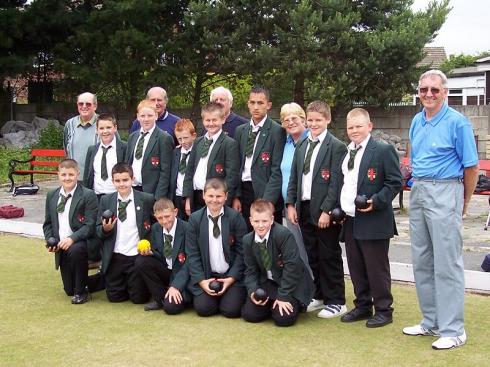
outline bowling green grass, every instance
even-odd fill
[[[394,323],[381,329],[367,329],[362,322],[344,325],[339,319],[327,320],[317,318],[315,314],[301,314],[296,325],[289,328],[278,328],[270,321],[253,325],[240,320],[231,320],[218,316],[207,318],[198,318],[191,309],[181,315],[170,317],[161,312],[144,312],[142,306],[129,303],[111,304],[107,302],[104,292],[94,293],[92,301],[84,305],[72,305],[62,289],[60,276],[54,269],[52,255],[45,251],[42,240],[0,234],[0,366],[189,366],[439,366],[488,366],[490,349],[490,297],[468,294],[466,298],[466,329],[469,342],[463,347],[450,351],[435,351],[431,349],[432,337],[409,337],[401,334],[402,327],[417,323],[420,317],[414,286],[393,285],[395,304]],[[348,307],[352,305],[353,292],[350,280],[346,279]]]

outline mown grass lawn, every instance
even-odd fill
[[[129,303],[109,304],[103,292],[95,293],[92,301],[82,306],[73,306],[62,290],[60,276],[54,269],[52,256],[45,251],[41,240],[0,234],[0,340],[0,366],[195,366],[460,366],[489,366],[490,297],[469,294],[466,298],[466,330],[469,338],[466,346],[452,351],[435,351],[431,349],[432,337],[405,337],[401,332],[402,327],[416,323],[421,319],[413,286],[394,285],[395,309],[395,323],[380,329],[367,329],[363,323],[343,324],[338,319],[330,320],[319,319],[313,314],[302,314],[295,327],[278,329],[270,322],[251,324],[221,317],[199,318],[190,310],[181,315],[171,317],[159,312],[144,312],[142,306]],[[353,295],[350,281],[346,279],[348,303],[350,308]]]

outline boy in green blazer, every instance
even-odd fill
[[[246,292],[243,281],[244,264],[243,260],[242,239],[246,232],[246,224],[240,213],[226,206],[227,192],[226,184],[222,179],[212,178],[207,181],[204,188],[205,207],[195,212],[190,216],[186,238],[186,249],[188,257],[190,278],[190,288],[193,295],[193,306],[199,316],[210,316],[219,312],[226,317],[233,318],[240,317],[241,309],[246,297]],[[213,284],[217,286],[214,290]]]
[[[125,161],[132,166],[135,178],[133,186],[136,190],[145,192],[151,194],[157,199],[169,196],[169,187],[171,171],[172,153],[174,146],[173,138],[166,132],[156,126],[156,121],[158,116],[154,101],[144,100],[139,103],[137,110],[137,117],[141,126],[140,130],[132,133],[128,139]]]
[[[371,328],[384,326],[392,322],[393,298],[391,291],[391,279],[388,253],[390,238],[397,234],[392,205],[392,201],[401,189],[401,175],[398,156],[393,146],[388,144],[377,142],[371,136],[372,125],[368,112],[361,108],[355,108],[347,114],[347,134],[351,142],[348,147],[349,152],[342,161],[343,179],[340,200],[341,206],[347,215],[343,227],[343,233],[349,270],[356,298],[354,302],[355,308],[340,318],[342,322],[351,322],[367,319],[366,326]],[[358,194],[367,196],[369,207],[362,209],[356,208],[354,201]]]
[[[239,179],[238,174],[239,165],[238,146],[235,140],[231,138],[223,132],[222,127],[225,121],[225,115],[223,106],[215,102],[210,102],[203,106],[201,115],[203,121],[203,125],[207,132],[204,136],[197,138],[192,149],[190,157],[188,161],[183,186],[183,191],[182,195],[185,199],[185,209],[188,216],[193,212],[205,206],[203,195],[204,186],[207,179],[214,178],[219,178],[224,180],[228,188],[228,194],[226,204],[231,206],[232,200],[236,193]]]
[[[271,119],[267,114],[272,105],[268,89],[260,87],[253,87],[249,93],[248,106],[251,116],[250,123],[241,125],[236,129],[235,138],[239,145],[241,164],[239,173],[240,179],[237,194],[233,201],[233,208],[241,212],[248,225],[249,230],[253,230],[250,224],[250,207],[253,201],[258,198],[263,198],[272,202],[275,206],[275,220],[280,223],[282,219],[282,212],[283,204],[281,194],[282,177],[280,168],[286,137],[285,130],[276,122]]]
[[[326,128],[332,119],[329,106],[321,101],[314,101],[309,104],[306,109],[309,134],[296,148],[291,169],[291,173],[286,200],[288,216],[292,224],[299,224],[303,236],[309,263],[314,275],[316,290],[314,298],[308,307],[308,311],[312,311],[322,308],[317,317],[328,318],[340,316],[347,311],[345,303],[345,287],[342,255],[342,251],[339,242],[340,225],[333,223],[330,219],[330,211],[339,206],[340,174],[340,168],[341,162],[346,152],[346,146],[332,135]]]
[[[93,191],[78,184],[79,171],[77,162],[71,159],[65,159],[58,165],[58,178],[61,185],[60,187],[48,193],[45,206],[45,218],[43,226],[43,230],[46,241],[52,237],[56,239],[57,243],[54,247],[47,246],[48,251],[55,253],[55,267],[60,269],[64,289],[67,295],[72,296],[71,304],[85,304],[89,299],[89,294],[87,290],[88,266],[87,241],[94,235],[97,210],[97,198]]]
[[[146,303],[150,295],[141,275],[135,270],[135,262],[139,255],[138,246],[139,241],[144,239],[148,240],[150,236],[152,211],[154,200],[152,195],[132,189],[134,179],[132,167],[124,162],[116,164],[112,170],[112,179],[117,192],[103,196],[100,201],[96,229],[97,236],[102,240],[102,270],[105,276],[107,297],[110,302],[122,302],[129,299],[134,303],[141,304]],[[109,209],[113,214],[112,218],[105,219],[101,216]]]
[[[97,117],[96,123],[99,140],[97,144],[90,146],[87,151],[83,181],[84,186],[93,190],[98,196],[98,198],[104,194],[115,192],[116,190],[112,182],[110,175],[112,168],[116,163],[124,161],[126,150],[126,143],[121,140],[117,134],[117,122],[113,114],[103,113]]]
[[[184,247],[187,223],[178,217],[178,210],[170,199],[162,198],[155,202],[153,209],[157,223],[152,224],[151,235],[151,248],[146,251],[140,251],[140,256],[136,260],[136,268],[143,278],[153,297],[153,301],[145,305],[145,311],[163,309],[168,314],[177,314],[183,311],[186,305],[191,302],[191,296],[187,288],[189,277],[186,261],[186,255]]]
[[[249,295],[242,309],[242,317],[248,322],[260,322],[271,316],[277,326],[290,326],[295,323],[301,309],[308,305],[313,295],[314,285],[305,265],[299,256],[298,248],[293,235],[286,227],[274,222],[274,206],[270,201],[259,199],[251,204],[250,215],[250,221],[254,230],[243,238],[245,268],[245,283]],[[256,299],[256,293],[259,288],[265,290],[267,299]]]

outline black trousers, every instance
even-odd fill
[[[291,326],[296,322],[300,311],[300,304],[294,297],[290,302],[293,307],[293,312],[288,315],[284,314],[281,316],[277,306],[274,310],[272,308],[277,296],[278,284],[271,280],[268,280],[258,286],[262,288],[266,291],[269,299],[265,306],[260,306],[253,303],[249,295],[242,308],[242,318],[249,322],[256,323],[261,322],[271,317],[274,321],[276,325],[284,327]]]
[[[393,311],[392,305],[393,301],[393,297],[391,293],[391,278],[388,254],[389,246],[389,239],[371,240],[356,240],[353,236],[353,232],[354,218],[348,216],[344,226],[346,254],[351,278],[353,285],[356,298],[354,304],[356,308],[367,310],[372,310],[373,304],[376,313],[391,317]]]
[[[194,194],[193,199],[191,205],[191,212],[194,212],[206,206],[205,202],[203,198],[203,191],[201,190],[194,190]]]
[[[257,198],[254,191],[252,181],[241,181],[241,195],[240,199],[242,210],[242,215],[246,222],[247,226],[249,232],[253,231],[250,221],[250,208],[252,204]],[[282,225],[282,214],[284,206],[283,201],[281,197],[278,203],[273,203],[275,207],[274,216],[274,220]]]
[[[241,314],[241,309],[246,297],[246,290],[244,286],[237,286],[236,284],[232,284],[222,296],[211,296],[204,292],[199,295],[194,295],[193,302],[194,308],[199,316],[205,317],[214,315],[219,313],[228,318],[238,318]]]
[[[113,253],[111,261],[105,274],[106,290],[107,297],[110,302],[122,302],[129,299],[136,304],[142,304],[147,302],[150,296],[150,293],[141,275],[136,271],[135,266],[136,259],[141,255],[131,256],[127,256],[117,253]]]
[[[182,196],[174,196],[174,200],[173,201],[175,208],[179,209],[178,210],[178,217],[183,220],[187,221],[189,219],[185,212],[185,202]]]
[[[74,243],[66,250],[60,250],[60,271],[65,293],[69,296],[73,296],[75,294],[81,294],[85,292],[85,287],[87,286],[88,270],[88,262],[87,245],[85,241],[79,241]]]
[[[331,225],[327,228],[321,230],[318,226],[318,223],[314,223],[311,217],[309,201],[303,201],[301,205],[299,223],[304,241],[310,267],[312,269],[316,291],[314,298],[323,300],[325,304],[345,304],[345,286],[342,256],[342,250],[339,243],[339,236],[341,227],[338,225]]]

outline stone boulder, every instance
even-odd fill
[[[15,133],[17,132],[22,131],[34,130],[34,127],[29,123],[22,121],[18,121],[10,120],[5,123],[0,130],[1,135],[2,134]]]
[[[0,130],[2,136],[0,139],[0,146],[9,147],[22,148],[33,145],[38,142],[41,130],[45,128],[50,122],[59,127],[62,125],[56,120],[50,120],[38,117],[36,117],[29,123],[22,121],[7,121]]]

